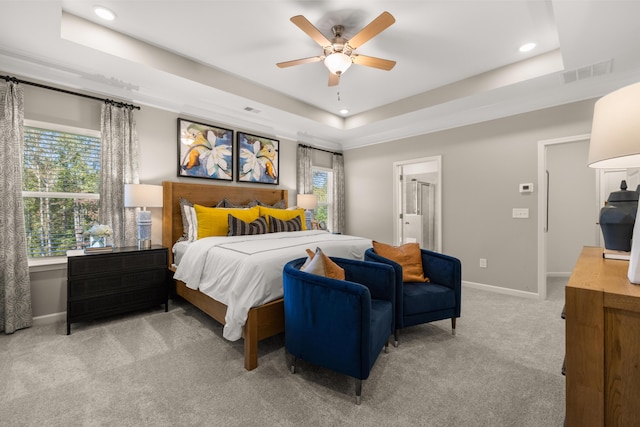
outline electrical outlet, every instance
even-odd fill
[[[522,219],[526,219],[529,218],[529,209],[527,208],[513,208],[512,211],[512,218]]]
[[[487,259],[483,258],[480,258],[479,263],[480,268],[487,268]]]

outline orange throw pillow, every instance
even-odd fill
[[[374,252],[383,257],[394,261],[402,267],[403,277],[403,282],[429,282],[429,278],[424,276],[421,253],[420,248],[418,243],[407,243],[401,246],[397,247],[382,243],[373,241]]]
[[[319,246],[314,254],[310,249],[306,250],[308,257],[301,270],[314,274],[330,278],[341,280],[345,280],[345,276],[344,269],[339,266],[323,253]],[[313,256],[318,254],[321,256]]]

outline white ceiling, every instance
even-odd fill
[[[331,149],[346,149],[444,129],[599,96],[640,79],[640,1],[551,1],[487,0],[449,1],[292,0],[126,1],[120,0],[0,1],[0,72],[161,108],[216,123],[287,138]],[[330,39],[332,25],[342,24],[348,39],[385,10],[393,15],[397,22],[358,49],[357,53],[398,61],[391,72],[354,65],[342,76],[339,87],[327,87],[328,72],[321,62],[280,69],[275,63],[323,54],[319,46],[288,19],[301,13]],[[116,21],[103,22],[92,13],[94,4],[104,5],[117,13]],[[537,42],[537,49],[524,55],[517,47],[527,41]],[[351,113],[343,117],[338,110],[348,108]],[[260,112],[247,112],[248,106]]]

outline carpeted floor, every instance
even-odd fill
[[[261,342],[258,369],[248,372],[243,369],[243,343],[223,340],[221,326],[185,302],[170,301],[170,311],[154,310],[97,322],[73,324],[71,336],[65,336],[65,324],[40,326],[0,336],[0,426],[361,426],[561,426],[564,418],[565,382],[561,372],[564,350],[564,321],[559,317],[564,303],[564,280],[550,281],[548,301],[526,299],[463,287],[462,317],[458,320],[457,335],[451,336],[449,320],[402,330],[400,346],[380,355],[363,389],[362,405],[355,405],[353,379],[300,361],[295,375],[289,373],[285,360],[283,335]]]

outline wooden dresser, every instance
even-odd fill
[[[627,280],[628,261],[606,259],[602,257],[603,249],[596,247],[584,247],[566,288],[565,298],[566,332],[566,426],[640,426],[640,285],[633,285]]]

